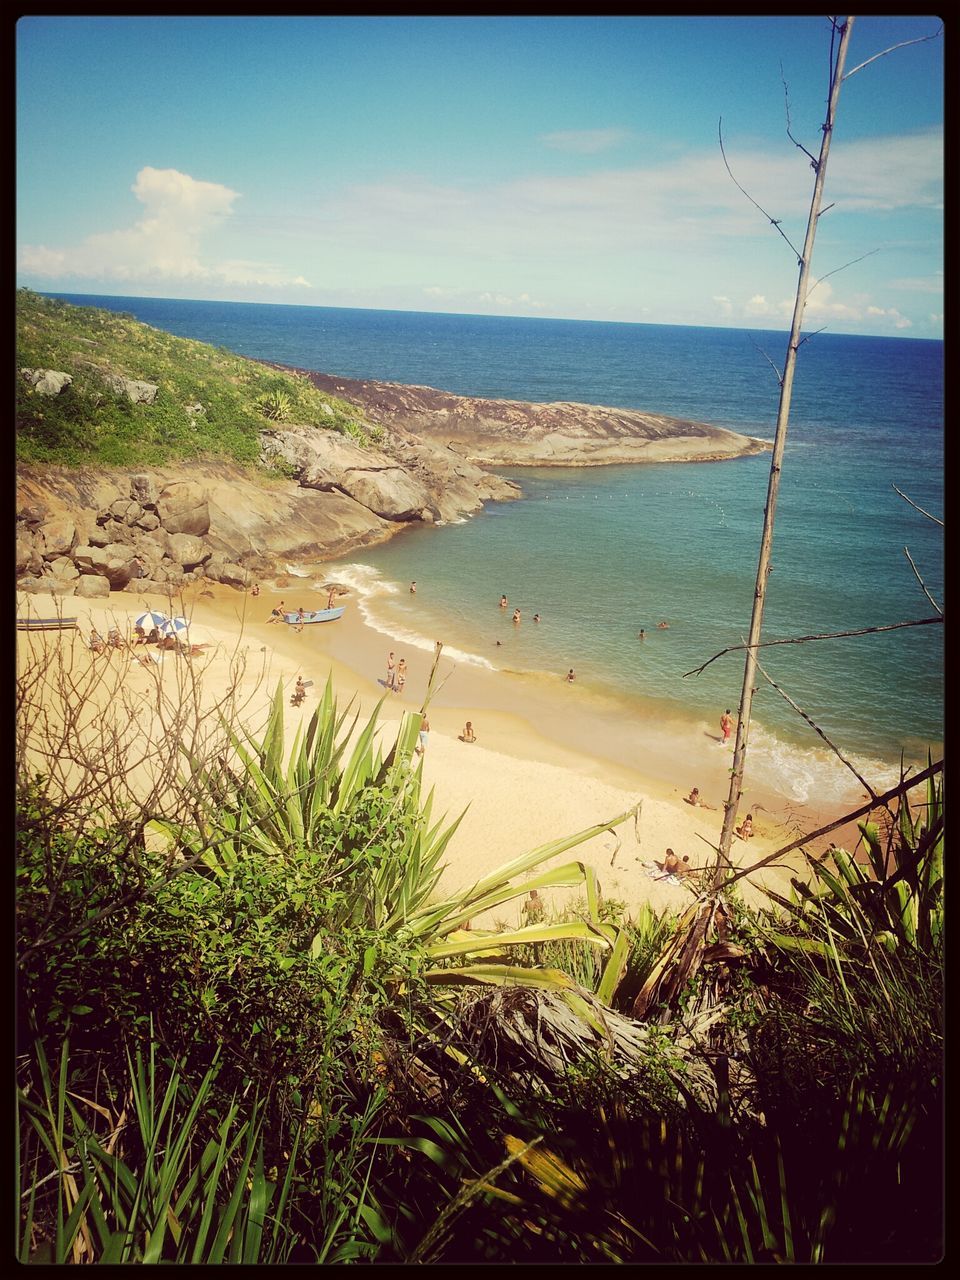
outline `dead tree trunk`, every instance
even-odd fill
[[[848,16],[839,28],[841,37],[832,73],[826,118],[822,126],[822,142],[818,160],[814,162],[816,175],[799,272],[794,311],[780,389],[780,395],[752,612],[730,783],[713,882],[714,889],[719,888],[724,878],[738,809],[740,803],[756,673],[755,646],[760,642],[767,581],[769,574],[776,506],[788,425],[793,381],[808,290],[814,243],[821,206],[828,158],[848,46],[854,19]]]

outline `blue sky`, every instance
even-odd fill
[[[813,181],[809,161],[785,136],[785,96],[795,137],[816,155],[827,89],[828,21],[819,17],[132,18],[23,17],[17,25],[18,283],[48,291],[787,329],[798,268],[787,245],[728,178],[718,146],[718,119],[734,175],[799,248]],[[806,328],[912,337],[942,336],[943,37],[896,50],[858,71],[844,84],[830,157],[813,274],[825,278],[809,297]],[[938,17],[856,18],[847,70],[891,46],[938,31]]]

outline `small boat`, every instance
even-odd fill
[[[285,612],[284,617],[285,622],[291,625],[298,625],[301,621],[305,624],[327,622],[339,619],[345,613],[345,605],[334,608],[310,611],[304,611],[302,620],[296,612]]]
[[[16,630],[41,631],[67,629],[76,629],[78,625],[78,618],[64,618],[17,618],[16,623]]]

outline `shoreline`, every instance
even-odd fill
[[[463,888],[525,851],[612,818],[642,801],[640,817],[559,857],[561,862],[579,859],[594,866],[603,892],[633,910],[646,902],[658,910],[681,910],[691,899],[687,886],[651,879],[642,864],[662,858],[667,846],[688,857],[695,868],[711,864],[719,835],[731,752],[706,739],[679,752],[660,725],[644,726],[644,736],[652,746],[639,766],[610,752],[611,721],[602,715],[587,691],[579,687],[535,688],[521,675],[454,663],[441,655],[437,689],[429,709],[431,732],[423,764],[424,796],[434,791],[433,816],[448,825],[468,810],[445,855],[442,889]],[[348,611],[338,622],[305,627],[303,632],[265,621],[275,603],[291,590],[264,584],[257,599],[220,585],[198,584],[183,595],[182,605],[203,640],[210,636],[218,648],[202,665],[209,686],[222,688],[232,654],[246,654],[260,711],[283,681],[287,743],[312,712],[329,673],[340,709],[353,697],[363,723],[380,701],[378,721],[389,734],[404,712],[419,709],[434,655],[420,650],[408,653],[408,681],[403,695],[388,694],[382,686],[387,650],[403,651],[362,619],[355,592],[343,599]],[[19,614],[78,616],[83,641],[95,625],[103,635],[114,620],[127,635],[129,620],[146,607],[166,609],[165,598],[126,592],[98,601],[19,596]],[[748,843],[736,839],[730,856],[738,863],[760,861],[804,830],[823,824],[809,811],[752,787],[749,807],[755,814],[756,837]],[[765,903],[762,884],[788,893],[790,876],[805,871],[799,850],[780,863],[738,882],[746,902]],[[314,683],[301,709],[289,707],[288,694],[298,673]],[[323,607],[324,598],[298,579],[296,602]],[[697,810],[682,801],[694,784],[714,808]],[[576,899],[576,892],[556,890],[549,895],[550,910]],[[475,725],[477,744],[462,744],[457,738],[468,718]],[[856,829],[833,833],[851,850]],[[511,903],[506,923],[515,924],[516,905]],[[168,668],[179,659],[166,655]]]

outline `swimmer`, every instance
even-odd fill
[[[415,580],[410,583],[409,590],[409,594],[416,594],[417,585]]]
[[[541,615],[538,613],[536,613],[533,618],[533,623],[539,623],[541,620]]]
[[[502,593],[499,606],[502,610],[508,606],[508,600],[506,595]]]
[[[519,608],[515,608],[512,621],[517,625],[521,620],[521,613]]]

